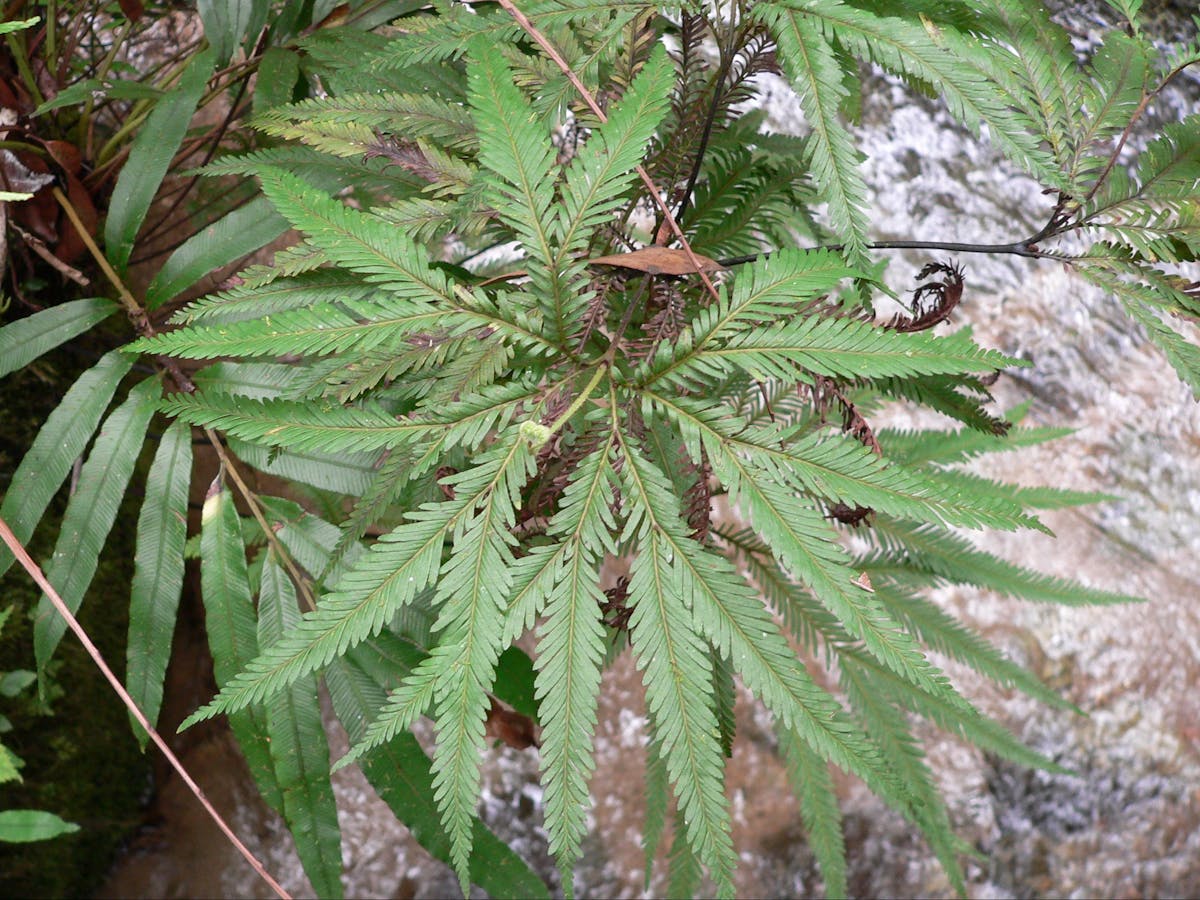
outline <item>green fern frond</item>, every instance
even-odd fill
[[[926,376],[918,378],[901,378],[878,380],[874,384],[883,394],[898,399],[904,399],[920,404],[962,423],[971,429],[985,434],[996,435],[1004,433],[1009,427],[1007,422],[988,411],[985,407],[992,399],[990,392],[978,379],[958,376]]]
[[[951,114],[977,133],[981,125],[987,124],[989,138],[1010,159],[1045,183],[1054,184],[1061,180],[1056,168],[1038,147],[1033,128],[1020,113],[1010,107],[1004,93],[972,59],[980,54],[983,45],[967,46],[961,36],[950,26],[932,26],[893,16],[878,16],[835,0],[783,0],[755,8],[759,16],[779,8],[807,18],[828,38],[862,59],[872,61],[896,73],[915,77],[936,85]]]
[[[614,478],[607,441],[582,460],[547,531],[559,542],[552,554],[552,577],[540,591],[544,597],[544,621],[539,630],[535,687],[542,727],[542,772],[546,797],[545,816],[551,850],[563,875],[564,890],[570,890],[573,866],[579,857],[586,828],[589,777],[594,767],[592,745],[604,647],[604,633],[600,618],[599,565],[604,553],[615,551],[612,535],[617,527],[609,505]],[[521,576],[514,573],[513,586],[519,593]],[[530,619],[533,613],[520,613],[519,619]],[[509,598],[509,609],[520,600]]]
[[[717,441],[710,440],[705,444],[714,469],[735,502],[790,572],[804,582],[849,631],[894,672],[931,693],[948,698],[949,703],[963,703],[942,673],[930,664],[915,643],[872,595],[858,585],[848,557],[836,542],[836,534],[815,510],[797,500],[791,493],[748,467],[739,456]]]
[[[388,92],[312,98],[282,107],[275,107],[256,117],[252,125],[267,134],[304,143],[324,152],[339,156],[354,156],[380,149],[380,133],[400,132],[411,138],[422,137],[435,138],[444,146],[467,150],[474,148],[475,137],[469,114],[461,105],[427,94]],[[330,143],[330,135],[336,135],[339,129],[345,129],[350,140]]]
[[[1076,149],[1067,169],[1073,181],[1085,180],[1103,165],[1105,154],[1096,151],[1123,129],[1149,89],[1152,48],[1144,41],[1114,30],[1106,33],[1102,46],[1096,51],[1089,66],[1090,81],[1084,83],[1083,101],[1088,115],[1074,118],[1074,141]]]
[[[894,674],[872,659],[861,656],[852,661],[842,659],[843,668],[855,667],[861,672],[868,673],[875,692],[927,719],[946,731],[1020,765],[1064,774],[1068,771],[1041,754],[1025,746],[1000,724],[982,715],[970,703],[949,704],[941,697],[933,696]]]
[[[849,896],[846,880],[846,853],[841,814],[837,801],[837,794],[826,764],[792,728],[776,727],[780,753],[786,766],[788,778],[799,801],[801,817],[808,837],[808,843],[817,859],[825,885],[825,896],[832,898]]]
[[[235,712],[261,700],[327,664],[330,660],[379,631],[424,588],[436,582],[442,562],[443,541],[466,521],[502,479],[504,463],[514,458],[491,452],[475,469],[468,472],[478,490],[472,492],[463,486],[455,500],[427,505],[408,514],[408,521],[384,536],[340,580],[300,624],[245,667],[212,702],[187,719],[182,728],[221,713]]]
[[[731,838],[728,804],[723,791],[723,758],[714,710],[705,699],[712,670],[688,608],[687,584],[669,532],[679,530],[679,508],[662,475],[626,443],[621,441],[621,476],[627,493],[635,499],[636,511],[626,522],[624,539],[636,540],[637,549],[628,590],[628,603],[633,609],[630,625],[631,642],[643,675],[648,707],[685,826],[688,844],[710,873],[721,894],[732,894],[732,874],[736,859]]]
[[[554,150],[549,139],[549,128],[544,120],[539,122],[521,91],[514,85],[512,74],[503,59],[481,43],[474,50],[468,72],[469,98],[480,140],[479,160],[486,189],[484,197],[501,221],[511,228],[524,250],[535,294],[555,340],[562,340],[570,333],[566,311],[573,287],[556,265],[555,240],[550,212],[554,199]]]
[[[237,356],[241,357],[332,354],[349,350],[366,351],[382,346],[393,348],[403,347],[405,338],[454,320],[454,315],[407,301],[381,298],[377,292],[373,301],[348,302],[343,306],[319,304],[306,308],[289,310],[258,319],[213,325],[195,325],[135,341],[127,349],[133,352],[166,354],[195,359],[208,359]],[[351,304],[358,315],[345,311]],[[467,323],[459,318],[460,327]]]
[[[882,459],[861,444],[844,436],[818,432],[795,439],[790,431],[746,426],[717,407],[707,407],[685,398],[669,399],[655,393],[647,396],[677,420],[694,447],[698,439],[710,451],[719,444],[722,453],[743,456],[759,478],[835,502],[861,506],[923,520],[931,518],[972,528],[988,527],[1006,529],[1038,526],[1020,507],[1000,494],[976,496],[942,472],[911,469]]]
[[[868,226],[866,212],[866,186],[859,169],[859,155],[847,130],[839,119],[839,111],[848,93],[843,81],[844,71],[833,49],[811,18],[784,6],[766,4],[755,8],[755,15],[769,26],[779,45],[781,63],[794,88],[812,133],[807,144],[809,152],[808,161],[822,197],[829,205],[829,215],[834,232],[842,239],[847,259],[857,265],[865,261]]]
[[[947,812],[919,744],[913,736],[903,714],[888,702],[887,695],[880,690],[875,678],[880,670],[864,664],[858,657],[842,660],[840,681],[853,709],[862,720],[867,731],[878,744],[883,754],[909,791],[909,802],[899,810],[920,828],[956,889],[963,896],[966,892],[958,857],[958,848]]]
[[[622,41],[630,24],[638,20],[641,14],[632,10],[622,10],[607,18],[568,26],[560,26],[550,31],[547,36],[582,83],[596,94],[606,74],[611,78],[610,70],[620,51]],[[562,121],[570,109],[580,107],[578,88],[561,70],[556,62],[543,56],[531,57],[525,54],[516,54],[509,60],[521,78],[522,86],[533,91],[533,109]]]
[[[323,251],[306,241],[301,241],[276,252],[269,264],[251,266],[238,275],[241,285],[248,288],[265,286],[280,277],[291,277],[315,271],[327,264],[328,260]]]
[[[698,252],[711,257],[746,256],[795,240],[795,235],[816,232],[803,214],[808,204],[817,202],[814,194],[799,185],[803,167],[798,160],[787,160],[777,165],[768,163],[761,153],[752,153],[740,144],[727,150],[711,145],[704,179],[699,183],[691,209],[691,245]],[[749,134],[740,134],[741,140],[754,140]]]
[[[1073,124],[1084,97],[1085,86],[1067,32],[1051,19],[1047,11],[1037,2],[995,2],[989,0],[981,5],[995,25],[988,37],[1002,54],[1011,55],[1011,65],[1027,92],[1027,99],[1020,107],[1039,127],[1039,133],[1045,136],[1055,160],[1061,165],[1068,164],[1079,141],[1073,134]]]
[[[198,426],[216,428],[234,437],[268,446],[286,446],[300,450],[328,452],[360,452],[392,448],[430,435],[438,426],[427,421],[399,421],[379,407],[338,407],[327,404],[281,400],[257,400],[230,394],[175,394],[162,402],[161,409],[168,414]]]
[[[458,302],[445,275],[433,266],[427,253],[398,229],[382,227],[377,218],[368,213],[353,209],[315,190],[303,180],[281,169],[261,174],[264,193],[292,225],[306,234],[310,243],[324,251],[330,260],[364,276],[367,281],[385,288],[397,298],[454,308]]]
[[[1138,212],[1147,204],[1175,204],[1188,199],[1200,181],[1200,115],[1193,115],[1180,122],[1168,123],[1140,155],[1133,179],[1120,176],[1120,168],[1115,169],[1084,211],[1088,220],[1107,214],[1118,213],[1130,208]]]
[[[971,429],[945,430],[911,430],[881,429],[875,434],[881,445],[885,447],[889,457],[910,465],[933,463],[944,466],[971,460],[983,454],[1011,451],[1064,438],[1074,433],[1074,428],[1036,427],[1014,427],[1002,436]],[[1005,418],[1011,423],[1016,417],[1010,411]]]
[[[567,168],[562,189],[562,207],[557,230],[560,244],[553,262],[560,269],[566,266],[570,255],[586,248],[595,230],[609,221],[614,211],[626,202],[625,194],[636,179],[634,169],[640,162],[653,135],[667,112],[669,94],[673,81],[672,65],[665,51],[660,48],[653,52],[620,101],[610,110],[608,121],[596,128]]]
[[[257,284],[242,285],[195,300],[173,315],[171,321],[176,324],[191,324],[198,321],[225,324],[259,318],[291,310],[365,299],[373,290],[354,274],[337,270],[323,270],[292,276],[279,277],[267,285]]]
[[[477,238],[493,225],[490,211],[482,208],[475,208],[464,200],[453,201],[420,196],[396,201],[386,206],[376,208],[375,213],[382,219],[396,226],[403,226],[416,241],[429,242],[452,233],[464,238]]]
[[[489,44],[506,47],[524,34],[519,25],[503,10],[487,10],[479,12],[448,5],[435,15],[405,18],[405,27],[412,30],[403,42],[394,42],[380,58],[380,63],[390,69],[422,68],[431,63],[462,56],[473,39]],[[613,3],[602,0],[542,0],[523,6],[522,11],[538,29],[546,29],[573,24],[577,21],[598,22],[619,14],[628,18],[655,7],[640,0],[619,0]]]
[[[906,334],[872,326],[853,319],[810,315],[797,317],[790,323],[763,328],[753,328],[733,335],[719,347],[709,342],[701,348],[675,348],[659,355],[645,383],[687,384],[690,380],[720,379],[740,371],[759,381],[776,378],[786,381],[810,380],[808,373],[840,378],[889,378],[996,371],[1029,363],[975,345],[964,331],[940,338],[925,332]]]
[[[1200,400],[1200,349],[1164,321],[1160,314],[1193,314],[1200,305],[1200,300],[1184,291],[1183,287],[1152,267],[1110,256],[1092,258],[1078,268],[1081,276],[1116,295],[1129,315],[1145,329],[1148,337],[1164,354],[1179,376],[1191,389],[1194,397]]]
[[[479,764],[485,741],[484,726],[496,664],[502,649],[500,642],[515,539],[510,535],[522,486],[534,470],[534,455],[527,441],[514,434],[491,450],[476,467],[444,481],[455,492],[480,498],[475,512],[454,523],[452,553],[438,576],[435,602],[442,608],[435,626],[442,635],[433,656],[445,661],[434,680],[437,744],[433,757],[434,791],[451,844],[451,855],[465,893],[469,884],[469,864],[473,838],[471,825],[479,791]]]
[[[1047,575],[1004,561],[993,555],[976,549],[967,541],[937,526],[906,523],[881,515],[876,518],[872,534],[884,548],[860,560],[861,567],[869,571],[892,575],[903,582],[915,576],[923,582],[969,584],[1028,600],[1069,605],[1086,605],[1142,602],[1140,598],[1093,589],[1074,581]]]
[[[692,352],[720,343],[756,325],[765,325],[790,318],[807,303],[833,290],[841,280],[861,273],[847,265],[840,255],[827,250],[813,251],[785,249],[741,268],[730,292],[726,295],[723,288],[720,302],[700,310],[680,340]]]
[[[1014,687],[1050,706],[1078,712],[1077,708],[1041,682],[1029,671],[1010,660],[985,638],[970,629],[929,600],[879,579],[874,584],[878,596],[904,626],[932,649],[967,666],[1004,687]]]

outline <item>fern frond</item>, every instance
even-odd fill
[[[707,407],[686,398],[667,398],[655,393],[647,396],[678,421],[686,437],[693,433],[703,445],[720,444],[724,453],[744,457],[748,466],[756,471],[756,476],[807,494],[853,506],[858,505],[923,520],[931,518],[972,528],[987,527],[1006,529],[1036,526],[1036,521],[1026,515],[1020,506],[1001,496],[975,496],[940,472],[922,472],[883,460],[861,444],[845,436],[822,433],[809,434],[795,441],[787,431],[781,435],[777,429],[747,428],[717,407]]]
[[[918,403],[962,423],[973,430],[992,435],[1003,434],[1009,427],[1006,421],[994,415],[984,407],[993,399],[986,387],[977,379],[959,376],[927,376],[918,378],[900,378],[875,381],[875,386],[886,396]]]
[[[844,72],[832,47],[810,18],[786,7],[767,4],[755,8],[755,14],[769,26],[779,45],[781,64],[793,86],[812,132],[807,143],[809,166],[820,190],[820,197],[828,203],[830,221],[834,231],[842,240],[847,258],[856,265],[865,261],[868,226],[866,212],[866,186],[859,168],[860,156],[847,130],[839,119],[839,110],[848,93],[843,81]]]
[[[616,526],[609,506],[614,477],[607,441],[582,460],[548,529],[559,541],[552,583],[545,587],[545,619],[539,630],[535,686],[542,729],[542,774],[546,794],[545,815],[551,850],[562,872],[564,888],[569,888],[586,830],[589,779],[594,767],[592,737],[594,732],[605,635],[600,619],[599,564],[605,552],[615,551],[612,535]]]
[[[277,251],[269,264],[251,266],[237,276],[243,287],[250,288],[264,286],[281,277],[291,277],[316,271],[327,264],[328,260],[323,251],[304,240]]]
[[[500,643],[515,540],[510,533],[520,501],[519,492],[535,467],[535,457],[527,441],[514,433],[495,447],[476,467],[444,481],[455,492],[480,498],[474,510],[454,524],[453,549],[438,578],[435,603],[442,607],[435,627],[442,635],[432,657],[442,662],[435,677],[434,691],[438,742],[433,756],[434,791],[451,844],[451,855],[465,893],[469,885],[469,864],[473,838],[472,825],[480,782],[479,763],[485,742],[484,727],[496,663],[502,649]]]
[[[877,657],[899,675],[935,695],[946,697],[951,704],[963,703],[942,673],[930,664],[906,632],[873,596],[856,583],[856,574],[849,568],[849,558],[838,544],[831,526],[812,508],[798,501],[791,493],[753,470],[724,444],[710,439],[704,444],[714,469],[736,503],[785,566],[811,589],[820,601]]]
[[[791,382],[811,379],[808,373],[839,378],[883,378],[998,371],[1010,366],[1025,366],[1029,363],[975,345],[964,331],[940,338],[925,332],[906,334],[865,324],[857,320],[809,314],[786,324],[738,332],[718,347],[709,342],[700,349],[675,348],[656,358],[646,383],[686,384],[692,380],[722,379],[740,371],[759,381],[775,378]]]
[[[427,408],[437,408],[462,396],[471,394],[494,383],[508,368],[513,352],[511,347],[495,340],[466,346],[454,356],[453,361],[438,373],[430,390],[422,401]]]
[[[213,325],[195,325],[135,341],[127,349],[131,351],[199,359],[296,355],[322,355],[355,350],[361,352],[380,347],[403,348],[405,337],[449,324],[457,319],[459,326],[471,327],[451,311],[443,311],[397,299],[384,298],[376,294],[374,301],[348,302],[343,306],[320,304],[307,308],[290,310],[258,319]],[[483,323],[476,320],[475,327],[482,327]],[[357,315],[346,311],[351,306]]]
[[[641,13],[630,10],[619,10],[609,17],[555,28],[546,34],[581,82],[594,93],[598,92],[619,52],[627,27],[639,18]],[[519,73],[528,70],[522,84],[533,91],[533,108],[540,114],[547,114],[560,121],[566,118],[568,110],[580,107],[578,88],[561,70],[556,62],[541,55],[534,57],[518,53],[509,61]]]
[[[1030,672],[1009,659],[987,640],[927,599],[878,579],[873,583],[878,596],[906,628],[932,649],[967,666],[1004,687],[1014,687],[1050,706],[1073,711],[1078,709],[1045,685]]]
[[[1140,212],[1149,204],[1182,204],[1194,197],[1200,178],[1200,115],[1192,115],[1179,122],[1166,124],[1157,138],[1150,143],[1139,157],[1136,171],[1132,180],[1122,176],[1120,167],[1113,169],[1107,180],[1084,210],[1086,220],[1094,220],[1099,216],[1129,211]]]
[[[437,238],[453,234],[463,239],[477,238],[493,225],[491,211],[467,202],[467,197],[451,200],[421,196],[396,201],[386,206],[375,208],[374,212],[380,218],[396,226],[405,228],[414,240],[429,244]],[[473,181],[472,190],[477,186]]]
[[[875,433],[881,445],[885,447],[889,457],[910,465],[933,463],[940,465],[950,465],[971,460],[983,454],[1011,451],[1056,440],[1073,434],[1075,429],[1041,426],[1037,427],[1013,427],[1003,436],[980,432],[974,429],[942,430],[906,430],[882,429]],[[1005,416],[1008,421],[1015,421],[1011,411]]]
[[[492,53],[486,45],[478,45],[472,55],[474,60],[468,68],[469,97],[480,140],[479,160],[485,185],[485,199],[496,211],[497,217],[512,229],[524,249],[535,294],[555,340],[563,340],[570,332],[566,311],[571,285],[555,263],[555,240],[550,212],[554,199],[554,154],[546,121],[539,122],[521,91],[513,83],[512,74],[501,56]]]
[[[1089,258],[1078,270],[1083,277],[1113,293],[1119,298],[1127,313],[1145,329],[1148,337],[1164,354],[1181,378],[1191,389],[1194,397],[1200,399],[1200,349],[1160,318],[1160,312],[1179,314],[1181,309],[1191,314],[1200,302],[1165,275],[1152,267],[1110,256]]]
[[[638,549],[631,573],[627,602],[633,609],[630,625],[631,642],[643,675],[648,707],[685,824],[686,841],[710,873],[720,893],[732,894],[732,874],[736,859],[731,839],[728,804],[723,792],[723,759],[714,711],[706,699],[712,671],[702,641],[688,611],[687,581],[680,567],[682,560],[675,554],[668,529],[678,531],[679,511],[663,476],[622,439],[622,480],[634,506],[625,527],[626,536],[636,539]]]
[[[1011,55],[1011,66],[1027,91],[1027,97],[1021,108],[1039,127],[1039,133],[1046,138],[1056,162],[1065,165],[1080,142],[1074,137],[1075,120],[1084,97],[1085,86],[1067,32],[1052,20],[1042,4],[1031,2],[995,2],[988,0],[981,5],[994,25],[988,37],[1004,56]]]
[[[280,212],[295,227],[306,234],[310,243],[324,251],[330,260],[364,276],[367,281],[381,286],[398,298],[453,308],[459,304],[444,273],[432,266],[428,254],[399,229],[389,228],[369,213],[353,209],[315,190],[300,178],[280,169],[261,174],[263,191]]]
[[[841,812],[838,806],[836,790],[825,763],[792,728],[777,727],[779,750],[784,762],[789,780],[799,801],[801,817],[808,836],[808,842],[818,861],[825,884],[825,896],[832,898],[848,896],[846,877],[846,854]]]
[[[192,301],[172,316],[171,321],[176,324],[190,324],[200,321],[225,324],[260,318],[266,315],[365,298],[374,290],[354,274],[338,270],[325,270],[288,277],[281,277],[266,285],[258,284],[242,285]]]
[[[248,664],[209,704],[188,718],[183,728],[221,713],[233,712],[257,702],[323,666],[346,650],[378,632],[422,590],[437,580],[444,541],[460,527],[460,521],[470,518],[502,476],[502,464],[512,459],[493,452],[473,470],[468,470],[480,487],[476,492],[461,489],[455,500],[426,505],[408,514],[408,521],[382,537],[336,584],[298,626]]]
[[[852,661],[842,658],[842,668],[856,668],[861,672],[869,673],[875,692],[927,719],[946,731],[1000,756],[1027,767],[1062,773],[1067,771],[1044,756],[1022,744],[1000,724],[982,715],[970,703],[947,704],[944,698],[931,695],[903,679],[898,678],[875,660],[860,655]]]
[[[741,268],[728,295],[722,292],[721,301],[700,311],[681,340],[690,344],[690,349],[698,351],[710,344],[722,342],[754,325],[765,325],[789,319],[808,303],[822,294],[832,292],[840,280],[861,274],[847,265],[841,255],[826,250],[806,251],[788,248]]]
[[[862,59],[872,61],[896,73],[915,77],[936,85],[951,114],[976,133],[986,123],[990,140],[1010,159],[1042,181],[1051,185],[1061,180],[1057,170],[1037,145],[1034,128],[1016,111],[1009,107],[1005,94],[971,59],[981,51],[983,45],[964,46],[964,39],[951,27],[936,26],[932,29],[904,18],[879,16],[835,0],[778,0],[755,8],[758,16],[779,8],[809,19],[824,35]]]
[[[465,150],[474,149],[475,135],[468,112],[460,105],[429,94],[387,93],[355,93],[313,98],[285,106],[272,108],[256,117],[252,124],[259,130],[274,136],[298,141],[335,156],[361,156],[364,152],[379,151],[380,133],[402,133],[407,137],[435,138],[444,146]],[[343,128],[346,136],[341,140],[329,140]]]
[[[1089,64],[1090,83],[1085,82],[1083,100],[1088,115],[1073,117],[1075,151],[1067,170],[1074,181],[1084,180],[1104,163],[1104,154],[1099,151],[1101,146],[1124,128],[1148,89],[1151,73],[1151,47],[1144,41],[1115,30],[1105,33],[1103,44],[1096,52]]]
[[[692,232],[690,238],[693,249],[709,257],[747,256],[796,239],[795,234],[811,234],[815,231],[805,217],[806,206],[817,201],[816,195],[800,187],[799,181],[804,167],[796,160],[781,161],[778,165],[768,163],[762,153],[753,153],[739,145],[727,150],[710,145],[704,179],[699,183],[691,209]]]
[[[993,555],[976,549],[967,541],[938,526],[907,524],[883,515],[877,517],[872,533],[882,544],[883,549],[861,559],[860,566],[868,571],[891,575],[902,581],[909,580],[915,575],[923,581],[940,584],[961,583],[986,588],[1005,595],[1029,600],[1067,605],[1086,605],[1142,602],[1140,598],[1093,589],[1074,581],[1050,576],[1004,561]]]
[[[404,41],[393,42],[380,58],[380,63],[390,69],[425,68],[430,63],[462,56],[472,40],[480,40],[489,45],[508,46],[524,35],[519,25],[504,10],[487,10],[479,12],[456,6],[450,6],[433,15],[405,18],[405,26],[410,32]],[[541,0],[524,6],[522,10],[538,29],[546,29],[571,25],[578,21],[598,22],[618,14],[631,18],[637,14],[655,7],[641,0],[618,0],[614,3],[603,0]]]
[[[872,677],[878,670],[863,663],[859,658],[842,660],[840,681],[854,710],[863,721],[866,728],[909,791],[909,803],[899,809],[921,829],[956,889],[962,894],[966,893],[958,857],[958,850],[949,817],[920,747],[902,714],[879,688]]]
[[[360,452],[391,448],[429,435],[438,426],[428,421],[400,421],[377,406],[345,407],[284,400],[257,400],[232,394],[174,394],[159,406],[168,414],[194,425],[216,428],[234,437],[268,446],[286,446],[293,449],[327,452]]]
[[[561,270],[567,265],[570,255],[586,248],[593,231],[607,223],[614,211],[626,202],[625,193],[636,178],[635,169],[668,109],[668,99],[673,80],[673,70],[667,53],[659,47],[650,57],[621,100],[610,110],[608,121],[596,128],[567,168],[562,189],[562,211],[559,217],[558,232],[559,245],[553,264]]]

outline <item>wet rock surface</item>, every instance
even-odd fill
[[[955,825],[981,856],[966,863],[969,893],[976,897],[1194,896],[1200,894],[1200,583],[1200,409],[1158,353],[1106,297],[1056,262],[973,256],[966,260],[967,293],[952,326],[973,325],[979,342],[1034,361],[1034,367],[1001,379],[995,390],[1002,409],[1032,398],[1028,423],[1074,426],[1071,438],[990,459],[980,471],[1023,484],[1045,484],[1120,494],[1118,501],[1043,516],[1058,538],[1012,533],[979,538],[988,548],[1040,570],[1150,599],[1141,606],[1070,608],[1020,603],[983,592],[946,588],[937,600],[1030,668],[1087,714],[1076,716],[997,689],[951,663],[944,664],[964,693],[1030,746],[1075,774],[1035,772],[994,758],[929,729],[921,731]],[[1036,184],[1010,171],[991,150],[956,127],[934,104],[913,100],[891,81],[876,78],[868,94],[861,132],[877,237],[992,242],[1016,240],[1038,230],[1052,206]],[[661,870],[646,889],[640,835],[643,819],[644,717],[639,674],[625,657],[607,673],[600,707],[592,826],[575,884],[580,896],[631,897],[662,894]],[[740,857],[738,895],[798,897],[820,893],[820,876],[807,846],[764,711],[743,695],[738,704],[739,736],[727,778]],[[133,850],[115,873],[105,896],[268,896],[266,889],[215,832],[180,800],[148,846]],[[346,896],[437,897],[456,893],[454,876],[422,852],[352,768],[334,776],[346,849]],[[840,780],[853,892],[861,896],[949,896],[951,887],[921,837],[855,781]],[[287,887],[302,895],[308,890],[284,828],[249,791],[237,752],[227,743],[193,751],[192,768]],[[541,826],[536,753],[504,749],[488,755],[481,815],[558,887]],[[1200,108],[1194,78],[1154,112],[1165,121]],[[898,290],[912,288],[912,276],[933,254],[898,255],[887,276]],[[1071,20],[1081,43],[1089,40],[1086,10]],[[891,423],[910,426],[914,420],[896,411]]]

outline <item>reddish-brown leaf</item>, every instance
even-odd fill
[[[140,0],[118,0],[118,4],[123,13],[130,21],[135,23],[141,18],[144,13],[144,7]]]
[[[696,273],[697,269],[683,250],[651,246],[639,250],[596,258],[588,261],[588,265],[607,265],[639,271],[651,274],[682,276]],[[724,269],[721,265],[710,258],[695,253],[695,258],[700,266],[700,271],[711,275]]]

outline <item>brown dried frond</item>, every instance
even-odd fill
[[[605,625],[619,631],[628,630],[630,620],[633,610],[627,606],[629,579],[625,576],[620,576],[615,586],[604,591],[605,599],[600,605],[602,620]]]
[[[898,315],[883,326],[896,331],[908,333],[927,330],[947,320],[962,299],[964,283],[964,270],[956,264],[935,261],[927,264],[916,275],[918,282],[939,272],[943,278],[919,284],[913,292],[912,304],[915,316]],[[932,298],[932,303],[927,303],[926,298]]]
[[[707,541],[711,527],[711,517],[712,513],[711,502],[712,497],[711,482],[712,472],[706,451],[701,448],[701,466],[689,464],[688,468],[693,473],[694,478],[684,495],[684,512],[686,520],[691,528],[691,537],[702,544]]]

